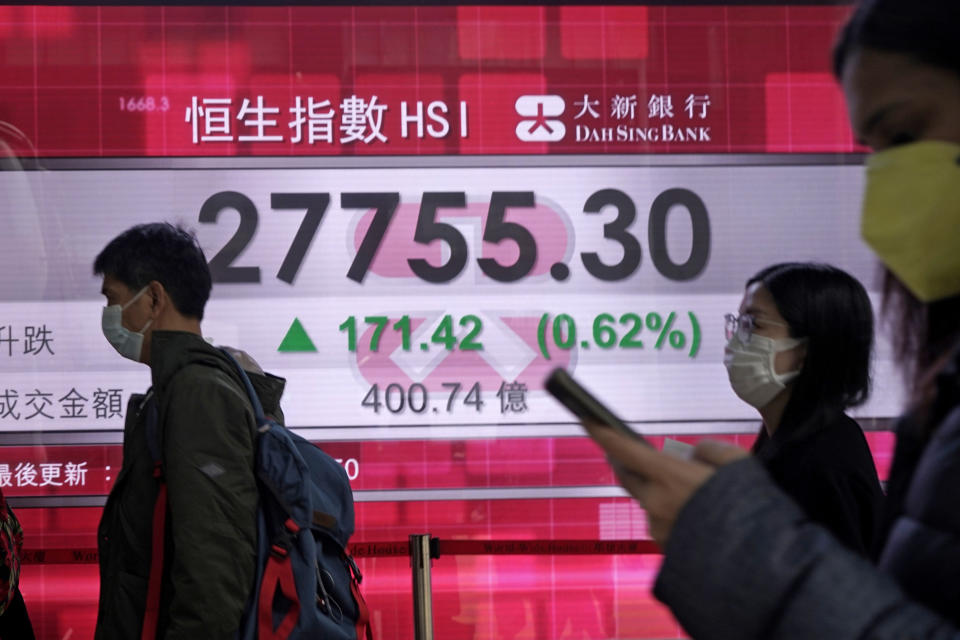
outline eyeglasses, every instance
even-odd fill
[[[725,335],[727,340],[730,340],[735,334],[740,342],[745,344],[749,343],[752,335],[756,327],[754,317],[749,314],[736,315],[731,313],[725,314]],[[772,325],[786,327],[790,326],[785,323],[764,319],[763,322],[766,325]]]

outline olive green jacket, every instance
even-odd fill
[[[168,490],[165,541],[165,564],[157,640],[225,640],[234,638],[253,585],[255,571],[257,490],[254,472],[254,441],[256,429],[253,411],[231,362],[195,333],[157,331],[152,334],[151,355],[152,389],[145,395],[133,395],[128,405],[124,430],[123,464],[104,509],[98,532],[101,587],[95,640],[137,640],[141,635],[150,569],[153,510],[158,486],[145,432],[148,403],[157,402],[164,469]],[[284,380],[271,376],[249,373],[266,412],[282,422],[279,407]]]

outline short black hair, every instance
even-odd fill
[[[793,391],[784,413],[783,420],[779,428],[788,437],[790,431],[805,432],[830,421],[847,408],[861,404],[869,397],[871,383],[870,370],[874,339],[874,316],[870,300],[862,284],[847,272],[830,265],[818,263],[793,262],[776,264],[761,270],[746,282],[746,287],[760,282],[770,293],[779,312],[789,326],[791,337],[806,339],[806,353],[801,371],[793,383]]]
[[[194,234],[180,227],[167,223],[148,223],[131,227],[109,242],[96,258],[93,265],[94,275],[114,277],[135,292],[140,290],[152,281],[158,281],[163,285],[178,312],[185,316],[202,320],[206,302],[209,298],[212,286],[211,274],[204,254]]]
[[[957,38],[960,33],[960,3],[955,0],[863,0],[858,5],[841,32],[834,50],[833,65],[835,76],[841,77],[845,64],[853,54],[863,48],[868,48],[907,55],[923,63],[960,73],[960,49],[957,45]]]

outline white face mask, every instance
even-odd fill
[[[724,359],[732,389],[740,399],[758,409],[767,405],[785,388],[786,384],[798,376],[801,370],[784,373],[775,373],[774,360],[777,353],[791,349],[806,342],[806,339],[783,338],[775,339],[754,334],[746,345],[735,334],[727,343]]]
[[[144,336],[143,332],[147,330],[152,323],[152,319],[137,333],[122,326],[122,312],[132,304],[146,291],[148,287],[144,287],[124,305],[116,305],[104,306],[102,314],[102,330],[105,337],[121,356],[137,362],[141,362],[141,354]]]

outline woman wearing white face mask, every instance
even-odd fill
[[[805,263],[784,263],[765,268],[748,280],[738,315],[727,314],[725,362],[733,392],[759,411],[763,423],[753,450],[782,490],[792,497],[810,518],[828,529],[849,548],[866,556],[873,546],[883,496],[870,450],[858,424],[843,412],[865,401],[869,392],[869,370],[873,339],[873,317],[869,299],[862,285],[848,273],[828,265]]]

